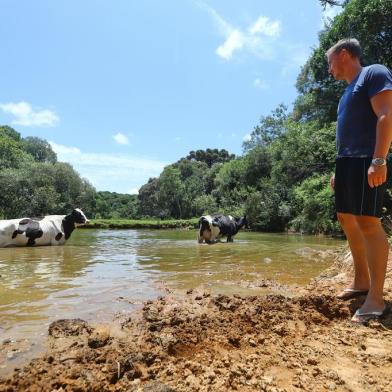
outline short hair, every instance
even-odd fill
[[[335,44],[327,50],[326,55],[327,57],[333,53],[339,54],[341,50],[345,49],[351,56],[360,59],[361,55],[361,49],[360,44],[358,40],[354,38],[345,38],[347,39],[342,39],[340,40]]]

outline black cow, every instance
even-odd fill
[[[248,223],[246,217],[246,216],[239,218],[234,218],[228,214],[228,216],[222,215],[204,215],[199,220],[199,229],[198,242],[201,243],[204,241],[207,243],[213,243],[219,241],[223,237],[227,237],[227,242],[233,242],[233,236],[237,234],[239,230],[243,227],[247,227]]]

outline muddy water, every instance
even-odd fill
[[[0,344],[4,349],[0,353],[0,375],[43,350],[43,345],[50,322],[57,319],[79,317],[93,323],[110,322],[113,317],[130,311],[142,301],[153,298],[164,293],[164,289],[188,289],[200,286],[213,293],[259,294],[267,290],[262,287],[252,287],[252,282],[262,279],[274,279],[281,283],[303,285],[327,267],[332,261],[331,251],[343,246],[341,241],[324,238],[282,234],[238,233],[234,243],[221,243],[213,245],[197,244],[195,231],[107,230],[76,230],[66,245],[61,247],[17,248],[0,249]],[[5,345],[12,345],[16,348],[4,350]]]

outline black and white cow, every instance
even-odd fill
[[[76,227],[88,223],[88,220],[82,211],[77,208],[72,211],[69,215],[49,215],[39,220],[35,220],[30,218],[23,218],[8,220],[0,220],[0,247],[31,246],[56,245],[63,245],[70,236]]]
[[[247,227],[248,223],[245,216],[240,218],[234,218],[228,214],[228,216],[222,215],[204,215],[199,220],[199,229],[198,242],[201,243],[204,241],[207,243],[213,243],[219,241],[223,237],[227,237],[227,242],[233,242],[233,236],[237,234],[239,230],[243,227]]]

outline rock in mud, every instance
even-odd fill
[[[110,334],[107,328],[103,329],[98,329],[93,332],[89,337],[88,340],[88,346],[91,348],[99,348],[104,346],[108,343],[110,339]]]
[[[76,336],[81,335],[85,333],[90,334],[93,330],[86,321],[79,319],[61,319],[50,323],[48,331],[49,331],[49,335],[55,337],[53,338],[58,338],[68,336]]]
[[[176,392],[174,389],[165,384],[156,381],[146,384],[140,392]]]

